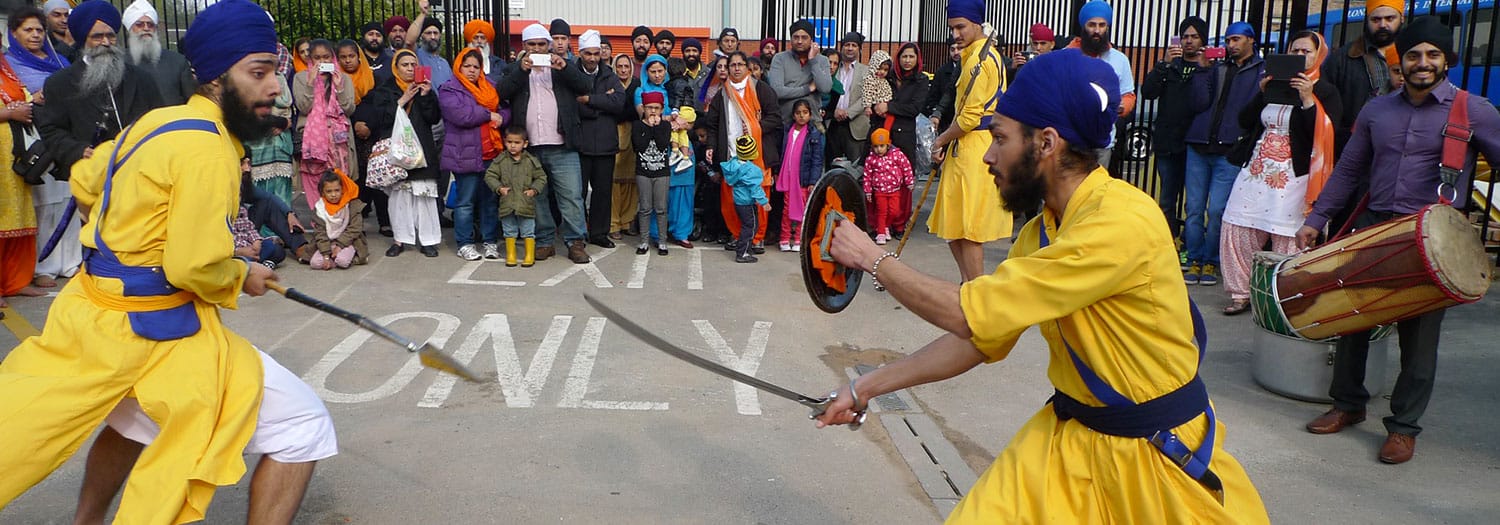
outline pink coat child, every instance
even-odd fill
[[[899,209],[901,205],[900,191],[903,187],[909,189],[914,186],[915,180],[913,169],[904,153],[891,147],[889,132],[884,129],[875,129],[870,138],[871,151],[864,165],[863,188],[868,200],[872,201],[874,209],[872,227],[877,234],[876,243],[882,245],[891,239],[891,222],[904,214]]]

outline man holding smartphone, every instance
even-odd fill
[[[1226,30],[1224,39],[1229,58],[1210,67],[1195,71],[1190,86],[1190,110],[1195,116],[1186,135],[1185,196],[1187,217],[1184,234],[1188,267],[1183,279],[1187,284],[1218,285],[1221,219],[1235,180],[1241,168],[1228,161],[1227,155],[1244,132],[1240,127],[1238,115],[1260,90],[1259,82],[1263,74],[1264,62],[1255,52],[1256,32],[1247,22],[1233,22]]]
[[[1159,100],[1152,135],[1152,145],[1155,155],[1155,166],[1160,179],[1159,203],[1175,239],[1182,233],[1183,221],[1177,210],[1183,191],[1186,150],[1185,137],[1194,115],[1188,103],[1190,82],[1195,72],[1209,65],[1203,53],[1207,22],[1196,16],[1189,16],[1178,25],[1178,35],[1173,37],[1167,52],[1166,60],[1158,62],[1146,76],[1141,86],[1141,96],[1147,100]]]

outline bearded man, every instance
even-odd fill
[[[5,505],[61,465],[121,401],[130,395],[155,428],[156,443],[146,447],[129,476],[116,518],[119,523],[183,523],[202,520],[216,486],[234,484],[247,472],[242,454],[264,438],[256,419],[273,408],[262,409],[264,361],[247,341],[221,325],[219,308],[237,308],[240,295],[262,296],[277,275],[264,266],[235,258],[233,240],[225,225],[239,212],[241,142],[265,137],[273,126],[271,111],[279,92],[274,27],[264,10],[245,0],[222,0],[200,13],[183,39],[183,48],[204,81],[187,104],[152,111],[74,170],[73,194],[90,218],[80,236],[87,250],[86,271],[69,282],[52,305],[43,334],[23,341],[0,366],[0,436],[23,436],[29,446],[0,448],[0,507]],[[297,464],[258,467],[251,492],[262,492],[260,509],[253,501],[248,523],[290,523],[312,470],[311,458],[300,458]],[[97,19],[105,0],[90,0],[74,11],[91,17],[69,23],[92,41],[106,41],[111,26]],[[278,471],[268,480],[260,469]],[[321,410],[315,396],[306,401]]]
[[[48,94],[47,104],[36,107],[36,118],[39,130],[64,174],[75,163],[92,155],[97,144],[114,138],[119,131],[150,110],[164,105],[155,83],[132,64],[125,49],[117,45],[122,16],[114,6],[103,0],[90,0],[75,7],[68,18],[69,31],[79,36],[80,59],[46,79],[43,91]]]
[[[389,49],[392,56],[396,50],[408,49],[407,30],[411,25],[411,21],[407,17],[399,15],[393,15],[386,20],[382,26],[390,44]]]
[[[136,0],[125,9],[123,19],[129,31],[126,36],[125,47],[130,57],[130,62],[140,70],[146,77],[154,80],[163,104],[167,106],[185,104],[197,88],[197,83],[186,58],[176,51],[164,48],[160,40],[159,23],[160,19],[158,13],[148,0]]]
[[[367,23],[362,27],[358,41],[360,49],[373,72],[375,81],[378,84],[390,78],[392,74],[389,66],[395,51],[385,46],[385,35],[382,23],[373,21]]]

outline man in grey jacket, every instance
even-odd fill
[[[868,66],[860,62],[861,52],[864,36],[857,32],[849,32],[841,39],[838,50],[842,65],[836,74],[847,95],[839,98],[828,133],[828,150],[826,156],[831,166],[833,160],[841,157],[858,162],[862,158],[870,127],[870,119],[862,87],[869,73]]]
[[[808,20],[802,19],[793,23],[790,28],[791,42],[790,51],[775,54],[766,79],[776,93],[780,110],[781,122],[791,122],[792,107],[797,100],[806,99],[814,108],[821,107],[821,97],[832,89],[832,78],[830,65],[827,59],[819,53],[813,38],[814,28]]]
[[[185,57],[176,51],[165,49],[160,40],[158,12],[145,0],[137,0],[125,9],[122,19],[128,30],[125,40],[125,47],[131,57],[131,63],[155,83],[164,106],[185,104],[194,93],[198,85]]]

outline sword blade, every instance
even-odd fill
[[[828,398],[813,398],[735,370],[677,346],[671,343],[605,305],[589,294],[583,294],[584,300],[606,317],[631,335],[660,351],[708,371],[766,392],[819,410],[828,402]]]

